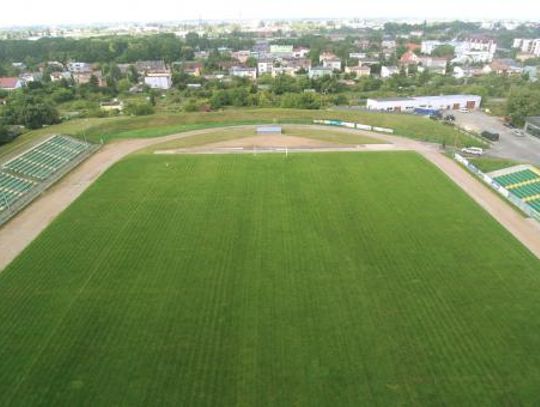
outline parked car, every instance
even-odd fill
[[[471,111],[467,108],[460,108],[459,111],[461,113],[468,113]]]
[[[454,115],[453,114],[450,114],[446,115],[444,119],[448,121],[455,121],[456,119]]]
[[[512,134],[518,137],[524,137],[525,135],[524,131],[523,131],[519,129],[514,129],[512,132]]]
[[[482,148],[476,147],[465,147],[467,148],[462,148],[461,150],[463,153],[478,156],[482,156],[484,151],[483,150]]]
[[[482,137],[487,139],[491,141],[499,141],[500,136],[499,133],[492,132],[488,131],[483,131],[481,134]]]

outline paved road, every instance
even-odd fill
[[[456,124],[467,130],[480,133],[485,130],[498,133],[500,134],[500,141],[492,144],[487,154],[491,156],[524,162],[536,165],[540,165],[540,138],[536,138],[528,135],[521,137],[514,135],[512,131],[504,126],[501,119],[488,115],[482,112],[461,113],[457,112],[452,112],[456,117]]]

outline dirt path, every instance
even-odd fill
[[[0,229],[0,270],[2,270],[19,254],[67,207],[112,165],[133,152],[157,144],[217,131],[214,128],[149,139],[137,139],[114,142],[107,145],[74,170]],[[500,198],[456,163],[439,153],[435,146],[404,138],[377,134],[376,138],[392,143],[392,147],[384,144],[380,149],[411,150],[417,151],[443,171],[489,213],[540,259],[540,229],[534,221],[523,218]],[[301,129],[328,129],[321,126],[290,125],[286,127]],[[379,151],[378,145],[368,145],[356,151]],[[253,128],[253,126],[238,126],[239,130]],[[333,128],[332,131],[341,130],[346,132],[351,130]]]

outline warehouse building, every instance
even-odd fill
[[[432,96],[410,97],[394,98],[372,99],[367,99],[367,109],[372,110],[394,112],[412,112],[416,109],[456,110],[463,109],[475,110],[480,108],[481,102],[481,96],[473,95],[446,95],[442,96]]]

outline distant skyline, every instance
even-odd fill
[[[437,3],[431,0],[409,0],[408,2],[391,0],[385,2],[336,0],[319,4],[312,1],[302,0],[291,1],[275,0],[268,2],[241,0],[198,0],[187,4],[173,0],[154,0],[150,2],[146,0],[94,0],[90,2],[77,3],[72,0],[26,0],[23,7],[17,2],[9,1],[4,4],[0,16],[0,26],[15,26],[128,22],[149,22],[195,20],[228,20],[322,18],[414,18],[432,20],[442,19],[487,20],[501,19],[540,20],[540,2],[529,0],[517,0],[509,1],[455,0],[445,3]]]

